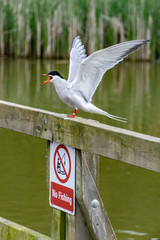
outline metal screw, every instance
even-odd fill
[[[97,199],[93,199],[95,200],[92,200],[91,206],[94,208],[97,208],[99,205],[99,201]]]

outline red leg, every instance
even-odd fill
[[[78,112],[78,110],[76,108],[74,112],[72,115],[68,115],[68,118],[74,118]]]

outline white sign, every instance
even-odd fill
[[[75,149],[64,145],[53,142],[54,143],[50,143],[50,195],[49,199],[50,205],[51,206],[71,214],[74,215],[75,213]]]

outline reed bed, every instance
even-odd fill
[[[44,57],[49,58],[68,58],[70,49],[73,39],[76,35],[80,35],[86,47],[88,54],[100,48],[103,48],[113,44],[127,40],[138,39],[151,39],[151,43],[146,46],[148,47],[142,49],[136,57],[139,59],[147,60],[160,58],[160,22],[159,18],[160,10],[160,1],[154,0],[69,0],[0,0],[0,55],[2,56],[6,55],[22,57],[35,57],[40,58]]]

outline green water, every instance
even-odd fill
[[[46,141],[0,128],[0,216],[11,220],[45,234],[50,236],[51,209],[48,203],[48,190],[46,180]],[[160,239],[160,174],[119,162],[111,159],[101,158],[99,175],[100,179],[99,186],[100,193],[114,229],[119,240],[156,240]],[[107,73],[95,94],[93,100],[94,104],[112,114],[128,118],[128,123],[124,124],[95,114],[84,113],[79,111],[78,115],[84,117],[94,119],[107,124],[160,137],[160,109],[159,105],[160,99],[160,71],[159,64],[155,63],[139,63],[123,62]],[[41,84],[46,78],[39,75],[45,73],[51,70],[58,70],[66,79],[68,72],[68,62],[55,61],[51,60],[15,60],[6,58],[0,60],[0,99],[61,113],[72,113],[73,110],[61,103],[56,94],[52,85],[46,85],[41,88]]]

